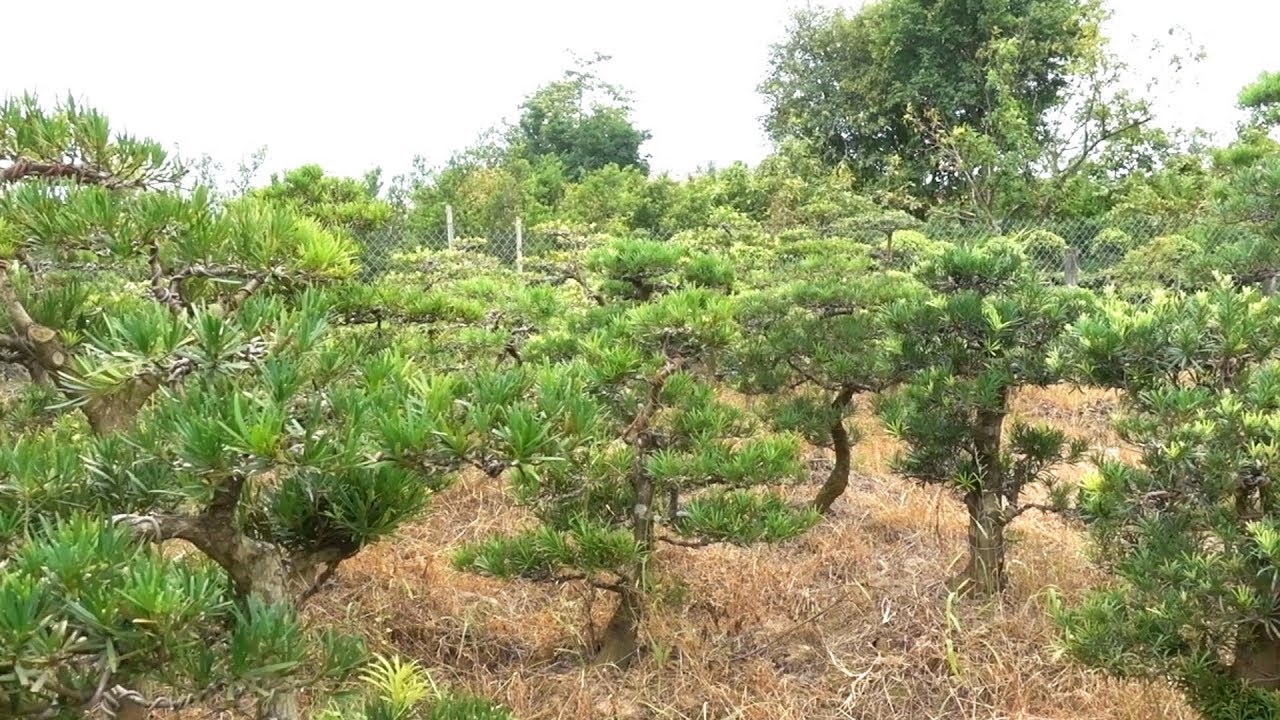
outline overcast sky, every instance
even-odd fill
[[[607,78],[632,90],[639,124],[654,133],[646,148],[656,169],[682,174],[710,162],[757,161],[770,149],[758,121],[765,108],[755,89],[767,70],[768,46],[781,38],[796,0],[651,0],[644,2],[585,0],[418,0],[364,0],[346,3],[243,0],[193,3],[174,0],[6,0],[0,13],[6,61],[0,64],[0,95],[35,90],[48,97],[71,92],[105,111],[116,125],[181,148],[185,155],[208,154],[231,167],[260,145],[268,146],[267,171],[315,161],[333,173],[358,174],[378,164],[391,174],[407,170],[414,154],[438,163],[504,117],[512,120],[523,95],[559,74],[569,63],[568,51],[611,54]],[[1117,14],[1111,30],[1123,54],[1141,63],[1149,44],[1128,41],[1135,31],[1150,39],[1175,23],[1186,27],[1209,55],[1172,100],[1166,119],[1228,132],[1238,117],[1232,108],[1237,90],[1265,68],[1280,69],[1274,28],[1280,27],[1280,0],[1110,0]]]

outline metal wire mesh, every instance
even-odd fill
[[[1178,284],[1168,275],[1176,275],[1190,254],[1211,258],[1224,248],[1250,239],[1248,232],[1236,226],[1199,222],[1178,222],[1146,218],[1120,221],[1009,222],[997,227],[962,222],[932,221],[912,227],[884,227],[855,218],[821,225],[778,228],[712,226],[676,231],[633,231],[625,234],[666,241],[685,233],[709,232],[742,233],[773,233],[788,237],[817,237],[846,239],[852,247],[865,245],[881,259],[894,258],[891,266],[903,269],[941,244],[967,244],[998,236],[1020,245],[1026,256],[1048,282],[1099,286],[1105,284],[1122,285],[1136,278],[1163,284]],[[409,262],[417,252],[450,248],[487,255],[512,268],[523,268],[526,262],[570,246],[570,233],[554,228],[513,227],[492,229],[459,228],[451,235],[447,230],[415,231],[394,225],[361,237],[363,267],[370,278]]]

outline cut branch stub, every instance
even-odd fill
[[[32,324],[26,328],[27,339],[30,344],[34,355],[45,370],[52,372],[59,372],[65,367],[67,360],[67,355],[60,342],[56,330],[37,324]]]

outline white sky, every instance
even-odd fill
[[[364,0],[357,2],[122,0],[0,0],[0,17],[6,61],[0,64],[0,96],[34,89],[47,98],[71,92],[106,112],[116,125],[181,148],[189,156],[208,153],[231,169],[257,146],[268,146],[267,172],[315,161],[334,173],[355,175],[378,164],[390,175],[407,170],[415,153],[438,163],[504,117],[512,120],[523,95],[560,74],[570,61],[567,51],[611,54],[605,77],[632,90],[638,123],[655,136],[645,147],[655,169],[684,173],[710,162],[757,161],[769,150],[759,120],[765,108],[755,89],[767,70],[768,44],[782,38],[789,11],[804,0],[654,0],[626,3],[598,0]],[[1184,26],[1209,55],[1175,97],[1165,121],[1229,132],[1238,116],[1232,109],[1237,90],[1264,69],[1280,69],[1280,48],[1273,37],[1280,24],[1280,0],[1110,0],[1117,16],[1111,33],[1128,59],[1143,62],[1148,44],[1128,42],[1132,32],[1153,38],[1175,23]]]

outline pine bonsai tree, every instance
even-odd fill
[[[1033,508],[1054,509],[1065,506],[1066,493],[1050,472],[1055,464],[1077,461],[1085,447],[1054,429],[1016,423],[1005,432],[1011,397],[1021,387],[1050,384],[1058,380],[1048,361],[1067,326],[1086,307],[1087,291],[1049,287],[1039,282],[1019,250],[1004,241],[994,240],[972,247],[952,248],[921,270],[921,277],[934,293],[933,297],[899,302],[889,310],[889,322],[897,339],[894,363],[906,382],[898,391],[882,397],[879,408],[891,433],[907,444],[897,461],[899,472],[923,482],[954,486],[963,496],[969,517],[968,566],[951,582],[955,589],[990,594],[1005,587],[1005,529],[1017,516]],[[1022,492],[1035,482],[1048,486],[1053,500],[1049,506],[1025,502]]]
[[[296,619],[296,610],[342,562],[418,513],[447,468],[437,454],[411,455],[400,450],[405,428],[399,410],[409,395],[440,409],[451,407],[463,385],[421,377],[392,354],[370,359],[324,340],[325,307],[308,294],[295,311],[266,300],[247,301],[240,311],[273,326],[263,337],[266,358],[244,363],[235,373],[198,369],[179,387],[160,389],[132,426],[100,439],[85,435],[77,423],[63,420],[46,429],[8,434],[0,462],[0,492],[6,566],[0,578],[0,603],[16,611],[0,621],[0,638],[13,665],[4,673],[6,697],[19,715],[49,710],[69,716],[103,700],[105,691],[148,683],[182,690],[204,701],[219,693],[262,695],[260,717],[297,717],[292,691],[350,671],[361,656],[347,640],[303,630]],[[209,354],[233,332],[217,314],[201,313],[191,353]],[[200,552],[180,561],[139,541],[184,540]],[[443,412],[432,419],[443,429],[450,421]]]
[[[874,273],[867,255],[852,253],[847,242],[815,240],[785,245],[773,271],[761,283],[767,287],[744,298],[739,315],[746,334],[736,354],[741,365],[739,374],[746,392],[770,394],[769,413],[778,428],[799,432],[812,444],[834,450],[834,464],[811,504],[817,512],[826,514],[847,488],[850,479],[855,431],[845,425],[856,395],[883,391],[894,379],[884,309],[893,302],[921,295],[924,289],[910,276],[899,272]]]
[[[27,98],[7,102],[0,111],[0,249],[6,265],[0,276],[7,358],[26,365],[34,382],[0,413],[0,705],[6,717],[75,718],[104,706],[120,717],[142,718],[148,706],[215,705],[256,697],[259,718],[299,718],[296,690],[340,684],[365,660],[361,642],[301,623],[297,610],[344,561],[421,511],[429,494],[459,462],[445,441],[473,431],[457,402],[471,386],[457,375],[423,373],[393,348],[370,357],[354,336],[339,338],[326,331],[332,309],[322,292],[306,286],[354,271],[347,245],[306,222],[262,203],[234,201],[220,208],[203,191],[186,192],[172,183],[179,171],[154,143],[112,136],[102,116],[68,104],[49,114]],[[81,413],[50,412],[46,401],[56,394]],[[195,549],[176,552],[176,539]]]
[[[521,362],[521,346],[542,327],[552,325],[581,295],[572,288],[527,283],[519,274],[490,254],[474,252],[461,241],[453,249],[413,251],[395,254],[391,259],[395,269],[380,274],[374,281],[344,283],[333,292],[335,323],[342,326],[341,332],[371,350],[393,348],[423,368],[450,371],[459,369],[484,370]]]
[[[230,317],[249,298],[263,291],[295,291],[301,286],[350,276],[355,270],[355,247],[349,239],[326,232],[318,224],[258,200],[237,200],[221,205],[203,189],[187,193],[178,186],[184,169],[155,142],[112,133],[106,117],[70,102],[47,112],[33,96],[5,100],[0,111],[0,360],[24,365],[33,381],[54,385],[83,412],[96,433],[113,433],[129,426],[140,409],[161,386],[190,372],[199,363],[225,366],[253,358],[256,347],[227,345],[216,356],[200,358],[182,352],[199,309],[208,307]],[[253,337],[246,327],[236,328],[242,338]]]
[[[608,299],[583,279],[594,302],[526,343],[525,364],[511,378],[512,395],[522,398],[495,419],[504,468],[519,499],[531,507],[542,527],[517,536],[496,538],[466,547],[455,558],[459,567],[494,576],[552,582],[585,581],[616,594],[619,602],[595,653],[596,662],[626,664],[636,656],[648,582],[655,570],[655,547],[662,542],[679,545],[782,540],[805,530],[817,519],[812,512],[794,510],[775,494],[749,492],[751,488],[793,479],[800,474],[798,438],[759,432],[751,415],[719,399],[714,368],[739,338],[733,298],[706,288],[689,287],[649,293],[637,288],[659,287],[646,278],[626,280],[620,272],[601,284],[613,293]],[[634,248],[619,240],[605,251],[615,258],[628,258],[657,251],[646,242]]]
[[[1123,391],[1126,402],[1117,430],[1141,455],[1140,462],[1104,461],[1081,490],[1079,508],[1088,523],[1099,561],[1113,579],[1072,607],[1058,609],[1065,647],[1077,658],[1118,675],[1172,681],[1207,719],[1258,718],[1280,716],[1280,638],[1275,621],[1280,602],[1280,516],[1274,486],[1280,437],[1280,306],[1261,297],[1256,289],[1236,290],[1225,277],[1213,288],[1193,294],[1160,294],[1143,306],[1112,301],[1078,324],[1075,344],[1065,359],[1082,380]]]

